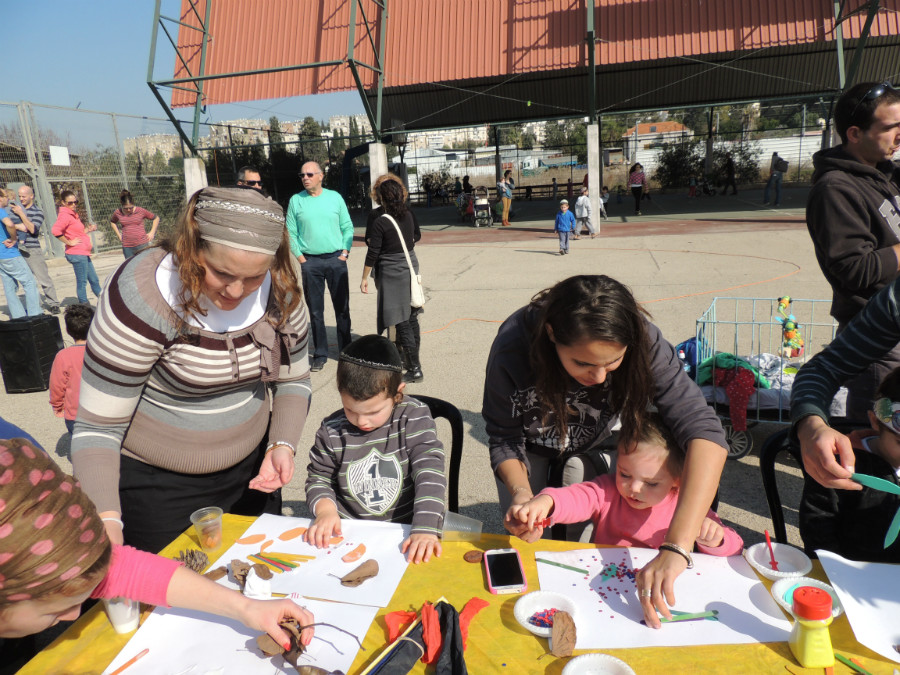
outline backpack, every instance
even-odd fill
[[[789,166],[788,161],[783,158],[779,157],[777,162],[775,164],[774,170],[782,173],[787,172]]]

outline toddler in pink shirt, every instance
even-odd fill
[[[57,417],[63,417],[68,431],[72,433],[78,410],[81,378],[87,334],[94,315],[94,309],[88,304],[70,305],[65,311],[64,316],[67,334],[74,340],[74,345],[61,350],[55,357],[51,370],[49,385],[50,393],[50,404]]]
[[[550,515],[551,523],[575,523],[590,519],[594,521],[594,544],[627,547],[656,548],[663,544],[677,503],[679,486],[685,454],[657,416],[652,414],[641,428],[638,442],[629,448],[619,445],[615,473],[599,476],[589,481],[560,488],[546,488],[528,502],[512,507],[511,513],[532,531]],[[699,552],[719,556],[736,555],[742,550],[743,540],[734,530],[725,526],[711,508],[702,524],[696,543]]]

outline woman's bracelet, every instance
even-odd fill
[[[668,542],[665,542],[658,547],[660,551],[664,550],[679,554],[687,561],[687,569],[693,569],[693,563],[692,558],[688,551],[676,544]]]
[[[115,517],[102,517],[101,520],[103,522],[113,522],[118,523],[120,527],[124,530],[124,524],[121,518]]]
[[[288,447],[291,451],[293,456],[296,456],[296,448],[291,444],[285,441],[278,441],[276,442],[269,443],[265,450],[264,455],[268,455],[275,447],[280,446],[284,446]]]

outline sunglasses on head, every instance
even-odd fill
[[[318,172],[308,173],[301,172],[300,174],[299,172],[299,177],[306,177],[311,178],[318,174],[316,173]]]
[[[873,407],[873,411],[879,421],[890,428],[896,433],[900,433],[900,402],[894,402],[888,398],[884,397],[876,400]]]
[[[886,81],[875,85],[869,89],[863,97],[859,100],[851,113],[850,117],[852,120],[860,105],[865,101],[869,101],[876,100],[889,90],[895,90],[895,88],[890,82]]]

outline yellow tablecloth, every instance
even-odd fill
[[[423,603],[443,596],[460,611],[469,598],[477,596],[491,603],[472,620],[465,656],[469,672],[475,675],[490,673],[530,673],[559,674],[568,660],[550,656],[537,660],[547,650],[547,641],[536,637],[519,626],[513,615],[513,607],[519,595],[492,595],[486,589],[481,565],[464,562],[462,556],[473,544],[452,542],[444,544],[443,556],[426,564],[409,566],[389,606],[379,612],[363,642],[366,651],[360,651],[350,671],[357,674],[385,648],[387,632],[383,614],[398,610],[420,609]],[[612,649],[603,651],[627,662],[638,675],[664,673],[770,673],[787,674],[786,665],[796,673],[821,673],[822,669],[806,671],[797,665],[785,643],[697,646],[674,648]],[[78,674],[101,673],[131,637],[116,635],[98,604],[21,670],[20,675]],[[544,540],[532,545],[500,535],[484,535],[478,547],[483,549],[515,547],[521,552],[530,591],[539,587],[537,570],[533,555],[535,551],[586,548],[585,544]],[[892,674],[894,665],[856,642],[846,616],[841,616],[831,625],[831,637],[836,651],[859,660],[873,674]],[[252,524],[254,518],[226,515],[224,522],[224,551]],[[181,549],[199,547],[193,531],[182,535],[163,551],[163,555],[175,557]],[[827,581],[821,567],[816,560],[811,576]],[[838,662],[834,673],[853,672]],[[425,666],[419,662],[413,672],[425,673]]]

